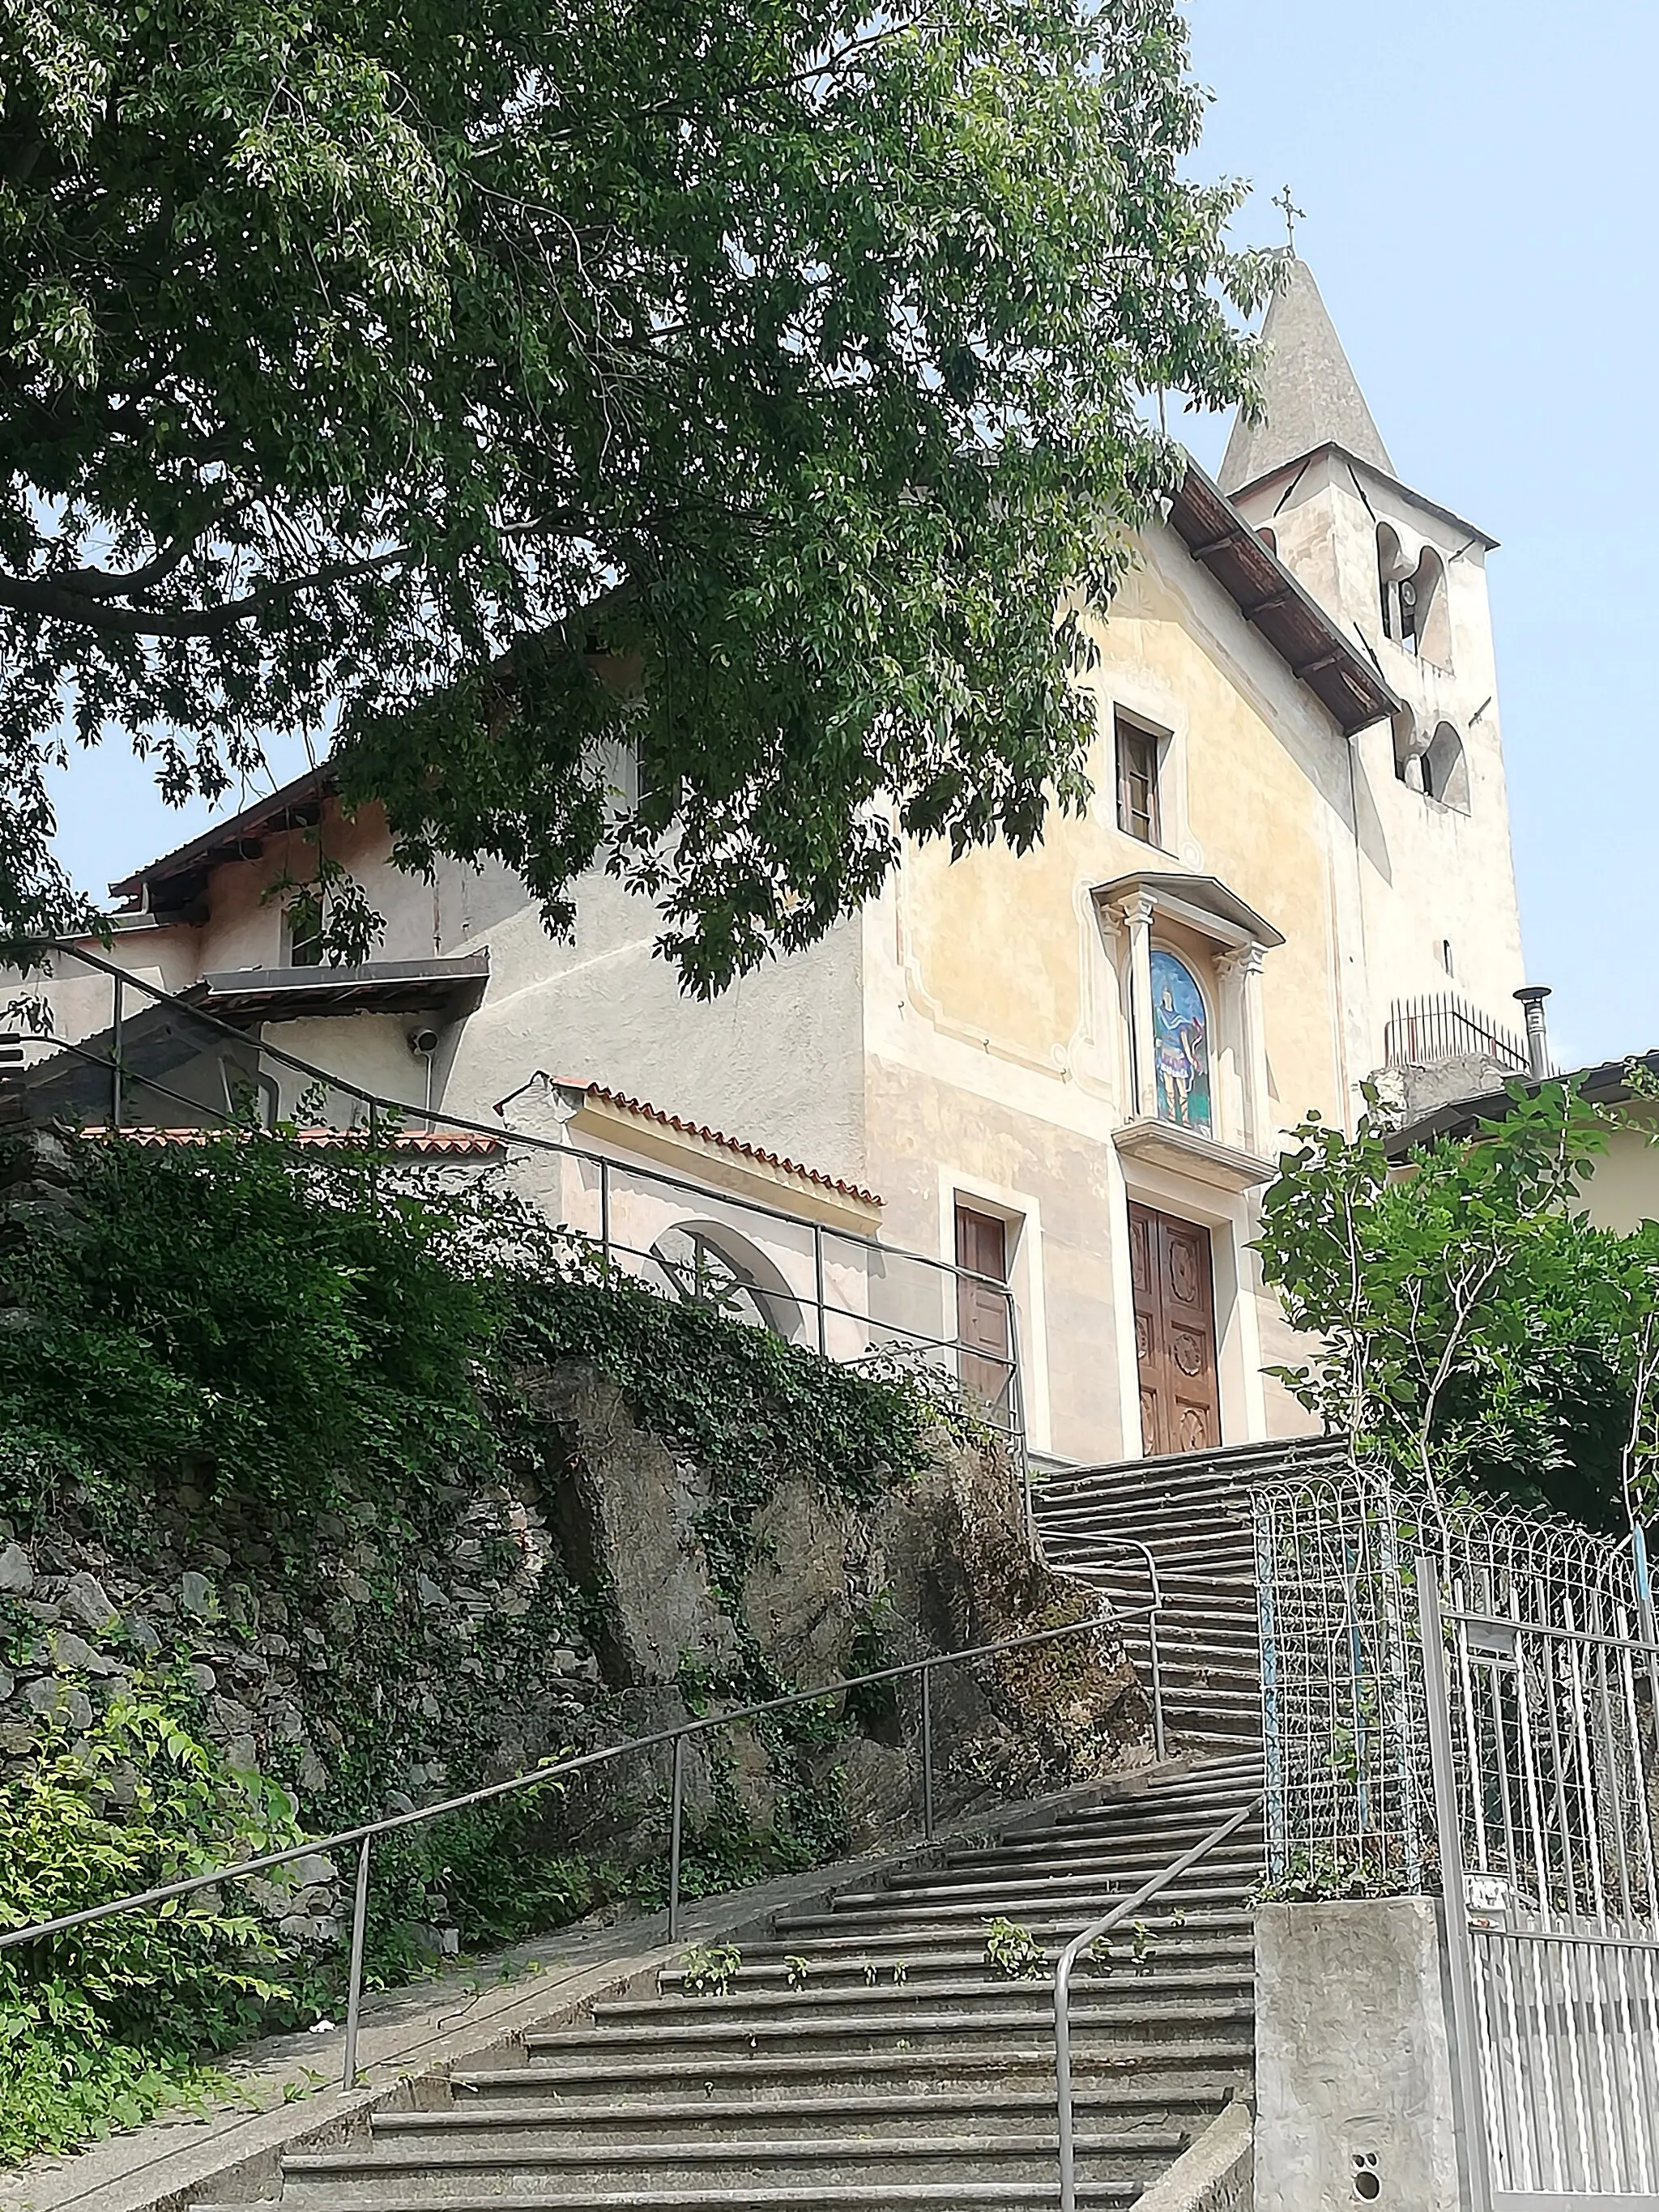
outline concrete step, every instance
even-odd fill
[[[934,1899],[968,1902],[981,1900],[988,1915],[1000,1911],[1011,1890],[1033,1898],[1128,1895],[1159,1876],[1170,1863],[1168,1858],[1145,1858],[1138,1864],[1127,1856],[1101,1869],[1054,1870],[1012,1864],[998,1869],[941,1868],[904,1876],[892,1876],[878,1890],[843,1892],[834,1899],[833,1910],[838,1913],[891,1904],[904,1911]],[[1232,1881],[1242,1893],[1260,1876],[1262,1855],[1229,1842],[1194,1868],[1212,1887]]]
[[[982,1899],[951,1897],[907,1905],[903,1909],[846,1911],[833,1915],[788,1916],[779,1921],[780,1929],[790,1938],[860,1932],[873,1928],[908,1935],[914,1942],[923,1943],[933,1930],[947,1926],[982,1928],[989,1914]],[[1073,1932],[1094,1916],[1088,1901],[1073,1897],[1063,1902],[1051,1891],[1037,1893],[1018,1889],[1000,1896],[994,1909],[1022,1925],[1034,1925],[1047,1916],[1068,1921]],[[1166,1911],[1178,1907],[1191,1914],[1214,1909],[1236,1909],[1242,1905],[1247,1890],[1238,1883],[1206,1886],[1196,1879],[1196,1869],[1192,1881],[1184,1880],[1155,1901]],[[1104,1911],[1107,1901],[1103,1899],[1093,1910]],[[1261,1874],[1257,1868],[1250,1886]]]
[[[795,1989],[735,1982],[726,1995],[687,1994],[669,1990],[647,1998],[610,2000],[592,2008],[595,2029],[708,2023],[720,2033],[759,2021],[782,2024],[805,2020],[817,2026],[885,2024],[945,2009],[968,2014],[1005,2008],[1010,1990],[1024,1984],[981,1963],[979,1973],[916,1982],[883,1980]],[[1165,2004],[1226,1998],[1254,1988],[1254,1960],[1237,1960],[1179,1966],[1166,1959],[1152,1940],[1147,1975],[1131,1975],[1126,1960],[1109,1978],[1095,1967],[1080,1970],[1075,1986],[1077,1999],[1104,2020],[1140,2002],[1155,1979],[1154,1995]]]
[[[1056,2185],[1051,2181],[945,2181],[789,2183],[747,2185],[737,2197],[726,2185],[622,2190],[587,2187],[561,2191],[556,2197],[520,2192],[495,2195],[464,2188],[441,2199],[384,2188],[354,2202],[354,2212],[428,2212],[441,2200],[447,2212],[544,2212],[551,2201],[568,2212],[914,2212],[948,2206],[955,2212],[998,2212],[1007,2207],[1053,2207]],[[1079,2183],[1079,2212],[1102,2212],[1102,2209],[1132,2203],[1142,2191],[1141,2182],[1090,2178]],[[189,2212],[250,2212],[247,2204],[191,2204]]]
[[[1246,1486],[1280,1474],[1315,1476],[1346,1464],[1346,1447],[1340,1438],[1306,1437],[1255,1442],[1192,1455],[1161,1455],[1066,1470],[1043,1478],[1037,1491],[1038,1510],[1056,1499],[1104,1486],[1119,1491],[1139,1484],[1156,1485],[1200,1480],[1217,1485]]]
[[[913,1932],[873,1926],[814,1938],[808,1948],[793,1942],[744,1948],[736,1982],[787,1983],[787,1960],[806,1957],[809,1988],[824,1983],[886,1981],[897,1964],[912,1981],[977,1973],[984,1966],[984,1923],[946,1923],[918,1944]],[[1183,1914],[1178,1922],[1161,1901],[1153,1901],[1139,1917],[1159,1939],[1159,1958],[1174,1966],[1185,1959],[1249,1961],[1254,1958],[1253,1916],[1241,1902],[1229,1911]],[[1020,1925],[1053,1953],[1071,1939],[1080,1923],[1077,1912],[1070,1910],[1030,1917]],[[664,1977],[664,1989],[678,1988],[678,1972]]]
[[[750,2045],[849,2053],[922,2043],[935,2037],[951,2044],[977,2041],[1006,2042],[1026,2034],[1052,2033],[1052,1998],[1045,1981],[1006,1984],[999,2002],[935,2008],[875,2002],[842,2018],[830,2008],[801,2008],[799,2015],[750,2016],[733,2000],[672,2025],[654,2019],[538,2033],[525,2039],[527,2055],[538,2063],[575,2056],[592,2058],[596,2045],[617,2057],[675,2051],[728,2055]],[[1079,1989],[1073,2009],[1077,2032],[1102,2045],[1124,2036],[1136,2043],[1210,2034],[1230,2027],[1249,2027],[1254,2021],[1254,1990],[1242,1987],[1237,1993],[1159,1998],[1146,1981],[1115,1978]],[[875,1991],[870,1997],[890,2001],[890,1992]]]
[[[1242,1561],[1201,1571],[1176,1565],[1160,1575],[1166,1612],[1211,1609],[1227,1613],[1255,1613],[1259,1604],[1259,1588],[1253,1564]],[[1134,1626],[1133,1582],[1113,1562],[1098,1558],[1085,1541],[1060,1540],[1049,1548],[1050,1564],[1085,1582],[1126,1611],[1126,1628]]]
[[[617,2140],[644,2141],[659,2136],[775,2130],[781,2121],[811,2134],[839,2133],[845,2129],[881,2137],[977,2133],[985,2128],[1053,2124],[1054,2100],[1053,2087],[1033,2083],[1024,2088],[990,2085],[898,2094],[817,2090],[781,2101],[702,2094],[690,2097],[572,2099],[548,2093],[487,2104],[476,2101],[440,2112],[379,2113],[371,2123],[373,2143],[404,2150],[442,2150],[458,2145],[489,2145],[499,2152],[568,2141],[592,2148]],[[1195,2087],[1185,2078],[1150,2094],[1136,2081],[1084,2090],[1073,2100],[1079,2124],[1095,2132],[1187,2132],[1218,2106],[1226,2091],[1210,2081]]]
[[[565,2201],[569,2181],[587,2187],[601,2178],[608,2191],[718,2186],[746,2194],[756,2182],[811,2187],[829,2174],[874,2185],[913,2182],[931,2168],[961,2180],[1022,2180],[1054,2162],[1059,2147],[1053,2130],[1019,2129],[927,2136],[736,2133],[729,2142],[700,2135],[617,2144],[605,2151],[600,2172],[592,2148],[567,2142],[515,2150],[491,2145],[403,2151],[379,2143],[368,2152],[320,2152],[292,2155],[283,2162],[283,2204],[368,2205],[392,2190],[417,2195],[429,2203],[449,2203],[462,2191],[468,2198]],[[1079,2163],[1094,2179],[1144,2185],[1184,2149],[1188,2137],[1181,2130],[1092,2133],[1079,2130],[1076,2141]]]
[[[1054,2066],[1051,2013],[1045,2029],[998,2047],[953,2045],[933,2039],[895,2051],[799,2053],[783,2042],[732,2056],[680,2047],[634,2053],[616,2051],[597,2037],[556,2057],[528,2057],[523,2064],[458,2071],[451,2079],[458,2105],[477,2097],[497,2108],[520,2100],[655,2097],[729,2098],[788,2102],[834,2089],[846,2094],[963,2094],[977,2098],[1019,2082],[1039,2096],[1052,2097]],[[1218,2104],[1251,2073],[1251,2037],[1235,2022],[1213,2033],[1103,2042],[1085,2036],[1073,2049],[1074,2078],[1080,2094],[1122,2089],[1127,2095],[1171,2099],[1218,2091]]]
[[[1261,1644],[1254,1624],[1231,1628],[1200,1622],[1165,1623],[1159,1638],[1160,1661],[1166,1671],[1172,1663],[1191,1665],[1209,1663],[1230,1668],[1252,1682],[1260,1682]],[[1131,1635],[1123,1639],[1132,1652],[1136,1651],[1136,1639]],[[1150,1651],[1146,1638],[1139,1638],[1139,1651]]]
[[[1230,1668],[1210,1662],[1189,1665],[1165,1664],[1162,1670],[1162,1687],[1166,1715],[1176,1708],[1187,1711],[1212,1711],[1218,1720],[1224,1714],[1248,1716],[1261,1725],[1261,1691],[1260,1678],[1242,1680]]]
[[[1261,1755],[1235,1752],[1227,1755],[1188,1759],[1174,1753],[1167,1766],[1146,1769],[1147,1778],[1106,1793],[1078,1793],[1054,1806],[1041,1809],[1007,1833],[1016,1838],[1048,1820],[1088,1811],[1121,1811],[1126,1814],[1205,1805],[1224,1801],[1240,1802],[1259,1785],[1262,1766]]]
[[[1199,1504],[1188,1501],[1173,1509],[1079,1506],[1049,1510],[1042,1519],[1044,1545],[1069,1541],[1088,1545],[1112,1570],[1139,1579],[1144,1596],[1149,1585],[1142,1547],[1150,1552],[1160,1576],[1176,1566],[1201,1570],[1224,1559],[1254,1570],[1256,1556],[1255,1528],[1249,1510],[1218,1500]]]
[[[1133,1547],[1146,1545],[1161,1567],[1160,1547],[1178,1537],[1194,1539],[1206,1534],[1230,1541],[1255,1537],[1254,1513],[1249,1497],[1224,1486],[1205,1484],[1185,1494],[1157,1486],[1140,1486],[1091,1497],[1079,1496],[1043,1504],[1037,1516],[1039,1534],[1045,1546],[1069,1534],[1089,1537],[1121,1560],[1133,1558]]]
[[[792,1954],[782,1950],[760,1959],[746,1948],[732,1984],[734,1990],[789,1990],[814,1993],[842,1988],[901,1986],[935,1990],[942,1984],[974,1978],[985,1972],[984,1943],[969,1942],[931,1945],[921,1952],[900,1940],[879,1947],[854,1942],[842,1954],[825,1955],[817,1945],[805,1959],[805,1972],[787,1964]],[[1230,1928],[1194,1929],[1187,1923],[1146,1917],[1144,1924],[1157,1936],[1158,1964],[1174,1970],[1238,1964],[1247,1972],[1254,1968],[1254,1936],[1243,1913]],[[1043,1934],[1030,1927],[1032,1938],[1056,1948],[1076,1931],[1073,1920],[1056,1921]],[[684,1995],[682,1973],[665,1973],[659,1984],[665,1995]]]
[[[995,1851],[963,1850],[949,1852],[939,1872],[954,1877],[1042,1868],[1073,1872],[1092,1869],[1112,1876],[1131,1863],[1132,1844],[1137,1841],[1143,1859],[1167,1851],[1166,1863],[1198,1842],[1217,1824],[1212,1822],[1160,1829],[1154,1838],[1144,1834],[1137,1839],[1127,1839],[1083,1824],[1051,1831],[1017,1847],[1005,1846]],[[1234,1833],[1235,1856],[1247,1852],[1258,1858],[1265,1846],[1261,1820],[1256,1818]]]

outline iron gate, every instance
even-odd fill
[[[1659,2203],[1659,1884],[1655,1825],[1656,1660],[1640,1556],[1624,1547],[1594,1559],[1597,1572],[1526,1583],[1500,1547],[1486,1547],[1485,1559],[1456,1561],[1442,1589],[1443,1563],[1425,1554],[1418,1566],[1422,1650],[1444,1657],[1425,1669],[1428,1726],[1462,2094],[1475,2195],[1498,2212],[1539,2211],[1609,2197]]]
[[[1583,2212],[1609,2202],[1659,2209],[1659,1659],[1643,1538],[1617,1542],[1560,1522],[1443,1507],[1357,1476],[1267,1489],[1256,1498],[1267,1764],[1269,1874],[1283,1894],[1443,1893],[1462,2124],[1473,2212]]]

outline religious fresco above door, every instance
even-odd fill
[[[1208,1131],[1211,1125],[1210,1052],[1204,1000],[1193,975],[1180,959],[1166,950],[1153,948],[1150,957],[1158,1115],[1173,1122]]]

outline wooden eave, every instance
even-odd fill
[[[1403,703],[1358,642],[1340,629],[1204,471],[1189,460],[1185,478],[1167,517],[1196,562],[1213,577],[1301,684],[1313,692],[1347,737],[1399,711]]]

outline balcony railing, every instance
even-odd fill
[[[1443,994],[1393,1001],[1385,1033],[1385,1062],[1391,1068],[1431,1068],[1463,1059],[1486,1058],[1513,1073],[1528,1074],[1530,1064],[1525,1039],[1499,1024],[1457,994]]]

